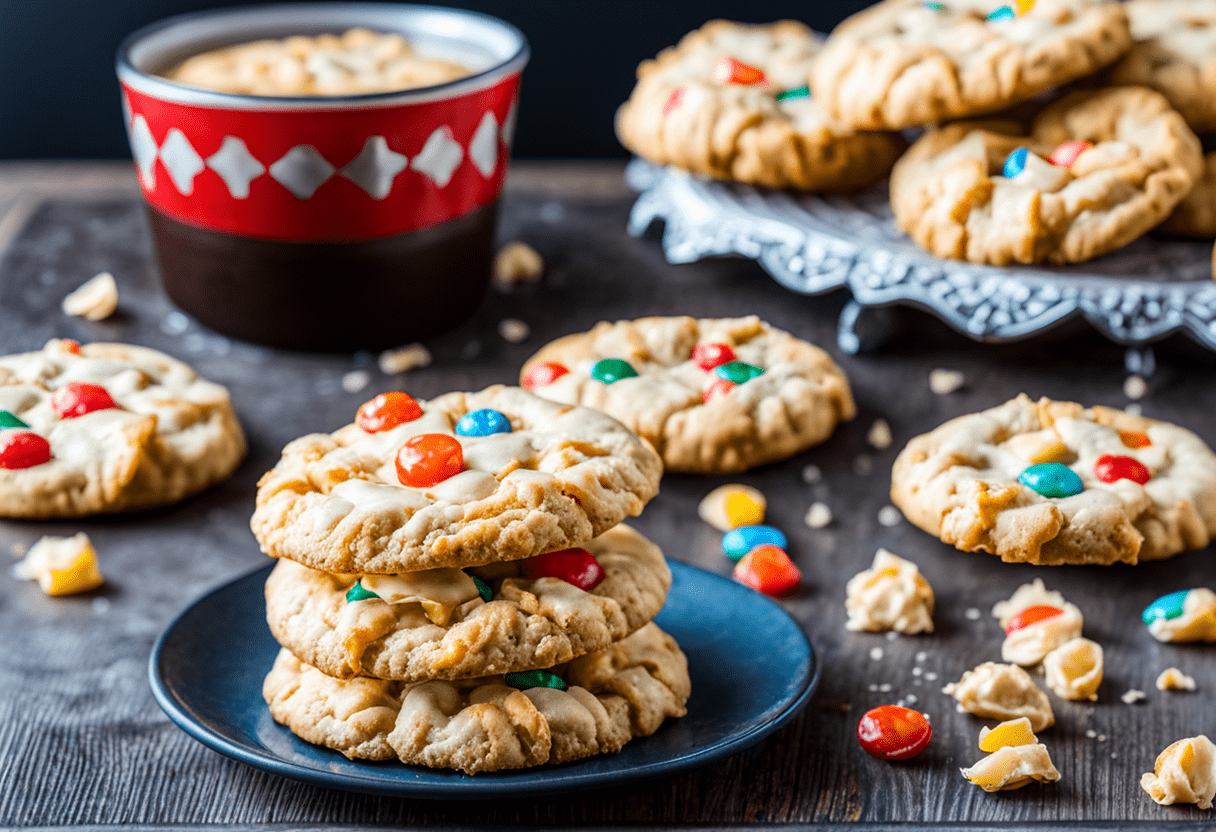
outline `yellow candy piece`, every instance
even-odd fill
[[[979,749],[987,753],[992,753],[1003,747],[1028,745],[1037,743],[1037,739],[1030,725],[1029,719],[1025,717],[1000,723],[992,729],[981,728],[979,739]]]
[[[1013,453],[1033,464],[1068,461],[1072,454],[1053,428],[1043,430],[1015,435],[1005,442],[1004,446]]]
[[[743,526],[760,525],[765,519],[766,499],[760,491],[750,486],[739,484],[727,484],[715,488],[704,497],[698,508],[698,514],[707,523],[717,529],[724,532]]]
[[[981,760],[968,769],[962,770],[965,777],[973,783],[988,791],[997,790],[1007,783],[1015,770],[1019,767],[1021,760],[1015,753],[1008,752],[994,754]]]
[[[1026,14],[1028,12],[1035,6],[1035,0],[1014,0],[1014,8],[1018,15]]]
[[[80,533],[70,538],[43,537],[35,543],[24,560],[14,565],[13,571],[17,577],[29,580],[37,580],[42,591],[51,596],[62,596],[86,592],[99,586],[105,581],[99,570],[95,551],[87,535]]]
[[[741,490],[731,492],[726,495],[724,508],[727,519],[734,528],[762,524],[764,520],[766,507],[762,502],[755,499],[746,492]]]

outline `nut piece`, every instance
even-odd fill
[[[380,371],[387,375],[394,375],[406,372],[413,369],[428,366],[432,361],[432,355],[426,347],[419,343],[414,343],[403,347],[382,352],[379,357],[378,364]]]
[[[538,281],[544,271],[544,263],[540,254],[530,246],[520,241],[513,241],[504,246],[495,257],[492,283],[496,288],[505,289]]]
[[[929,584],[920,574],[917,565],[884,549],[878,549],[871,568],[859,573],[848,581],[846,588],[847,629],[853,631],[879,631],[892,630],[909,634],[933,631],[934,594]]]
[[[103,320],[114,313],[118,304],[118,289],[113,275],[108,272],[102,272],[89,280],[65,297],[62,303],[62,308],[65,314],[84,318],[91,321]]]
[[[1047,695],[1035,685],[1028,673],[1017,665],[986,662],[964,673],[960,681],[946,686],[942,691],[958,700],[958,710],[1004,721],[1025,717],[1029,719],[1032,730],[1037,732],[1054,724],[1054,715]]]
[[[1167,747],[1156,759],[1154,772],[1142,774],[1140,785],[1157,804],[1170,805],[1177,802],[1194,803],[1201,809],[1211,808],[1216,792],[1216,747],[1206,735],[1179,740]]]
[[[1158,690],[1165,691],[1194,691],[1198,688],[1195,679],[1186,674],[1177,668],[1171,667],[1163,671],[1157,678],[1155,683]]]
[[[1043,660],[1047,686],[1058,696],[1067,700],[1098,700],[1097,691],[1102,681],[1104,666],[1103,650],[1097,643],[1085,638],[1074,638],[1048,653]]]
[[[1064,644],[1081,636],[1083,623],[1082,614],[1077,607],[1065,601],[1060,593],[1046,590],[1041,579],[1036,578],[1033,583],[1022,585],[1009,600],[995,604],[993,614],[1004,628],[1021,612],[1031,607],[1046,606],[1062,610],[1062,614],[1031,623],[1008,634],[1002,644],[1001,653],[1002,660],[1024,666],[1032,666],[1041,662],[1048,653]]]
[[[99,570],[95,551],[87,535],[82,532],[68,538],[42,537],[31,548],[25,559],[14,564],[12,570],[14,577],[23,580],[37,580],[43,592],[51,596],[61,596],[85,592],[100,586],[104,580]]]

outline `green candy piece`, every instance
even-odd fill
[[[605,384],[611,384],[622,379],[634,377],[638,375],[636,371],[628,362],[621,359],[610,358],[597,361],[591,369],[590,373],[593,378]]]
[[[753,365],[737,361],[721,365],[715,368],[714,372],[720,378],[738,385],[746,382],[763,374],[764,370]]]
[[[380,596],[362,587],[361,580],[357,580],[353,586],[348,591],[346,595],[347,602],[350,603],[370,599],[379,599]]]
[[[805,85],[801,87],[777,93],[776,98],[778,101],[782,101],[806,98],[810,98],[810,93],[809,86]]]
[[[509,686],[521,690],[539,687],[544,687],[565,691],[568,687],[567,683],[555,674],[545,670],[532,670],[528,671],[506,674],[505,683]]]
[[[491,587],[483,580],[475,575],[470,575],[483,601],[488,602],[492,601],[493,597],[493,592]]]
[[[0,428],[28,428],[31,427],[8,410],[0,410]]]

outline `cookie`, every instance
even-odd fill
[[[913,524],[962,550],[993,553],[1005,561],[1041,564],[1106,564],[1160,559],[1208,545],[1216,530],[1216,455],[1196,434],[1175,425],[1103,407],[1084,408],[1079,404],[1041,399],[1036,403],[1023,394],[1001,406],[952,419],[931,432],[914,438],[896,458],[892,473],[891,498]]]
[[[826,117],[807,89],[809,72],[821,47],[818,37],[803,24],[789,20],[767,25],[750,25],[716,20],[685,36],[679,43],[638,66],[638,82],[629,100],[619,109],[615,128],[622,144],[645,159],[716,178],[764,186],[815,191],[852,189],[872,184],[884,177],[907,144],[895,133],[859,133]]]
[[[470,570],[493,595],[489,602],[469,575],[455,568],[406,573],[389,581],[394,596],[347,600],[377,589],[376,577],[325,573],[281,559],[266,583],[267,619],[276,640],[306,662],[332,677],[343,678],[359,675],[408,681],[461,679],[548,667],[606,647],[646,624],[662,608],[672,577],[660,549],[629,527],[620,524],[587,544],[586,549],[598,564],[597,581],[586,590],[559,577],[528,577],[554,570],[534,567],[535,560],[507,562]]]
[[[376,418],[348,425],[330,434],[310,434],[287,444],[277,466],[261,478],[251,526],[264,552],[328,572],[387,574],[445,567],[464,567],[525,558],[553,550],[582,545],[640,510],[657,492],[663,465],[653,450],[626,427],[597,410],[557,404],[517,388],[494,386],[477,393],[450,393],[427,402],[416,402],[406,395],[409,420],[392,426],[374,406],[381,396],[363,407]],[[467,415],[475,425],[463,436],[457,423]]]
[[[1172,234],[1190,237],[1209,238],[1216,237],[1216,151],[1205,154],[1203,171],[1199,180],[1170,216],[1159,226],[1159,230]]]
[[[932,3],[915,0],[885,0],[846,19],[831,34],[811,73],[811,90],[828,116],[860,130],[901,130],[994,111],[1031,98],[1089,74],[1113,62],[1132,46],[1127,16],[1120,3],[1101,0],[1012,0],[1003,7],[1000,0],[942,0]]]
[[[1150,87],[1162,93],[1196,131],[1216,131],[1216,5],[1207,0],[1130,0],[1124,4],[1134,42],[1128,53],[1110,68],[1109,79],[1112,84],[1137,84]]]
[[[229,476],[241,461],[247,445],[225,388],[200,378],[189,366],[165,354],[143,347],[113,343],[78,345],[75,341],[52,340],[40,351],[0,357],[0,516],[31,519],[67,518],[148,508],[174,503]]]
[[[689,317],[657,317],[598,324],[588,332],[566,336],[544,347],[526,362],[521,374],[523,384],[548,399],[596,407],[628,425],[658,450],[668,471],[698,473],[734,473],[789,457],[825,440],[839,422],[852,418],[856,409],[844,373],[824,351],[752,317],[732,319],[696,319]]]
[[[667,717],[683,717],[691,686],[685,657],[674,640],[652,623],[620,642],[552,670],[569,688],[508,686],[502,676],[461,682],[431,681],[413,684],[360,677],[345,682],[334,679],[301,662],[287,649],[280,651],[262,689],[273,718],[306,741],[339,751],[351,759],[384,760],[395,758],[409,764],[461,770],[469,774],[567,762],[598,754],[618,752],[632,737],[654,734]]]
[[[1166,218],[1190,191],[1202,172],[1202,154],[1197,137],[1161,95],[1141,86],[1075,92],[1046,107],[1026,130],[1011,121],[960,122],[924,134],[895,166],[890,183],[891,204],[898,224],[921,247],[938,256],[1002,266],[1012,263],[1075,263],[1092,259],[1134,240]]]

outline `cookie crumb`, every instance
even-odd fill
[[[831,510],[829,506],[822,502],[816,502],[811,505],[806,514],[804,519],[807,526],[814,529],[824,528],[831,523],[833,518]]]
[[[366,387],[370,382],[371,378],[370,373],[364,370],[356,370],[346,373],[341,380],[341,385],[344,391],[348,393],[357,393]]]
[[[915,661],[919,663],[925,661],[928,655],[926,651],[919,651],[915,656]]]
[[[852,460],[852,467],[855,474],[859,476],[866,476],[870,474],[873,468],[873,461],[871,457],[865,454],[859,454]]]
[[[929,375],[929,385],[932,392],[938,395],[947,395],[960,389],[965,384],[965,377],[960,371],[941,368],[934,368]]]
[[[977,608],[972,607],[967,609],[964,614],[965,618],[972,621],[979,620],[983,613]]]
[[[512,241],[504,246],[498,253],[494,262],[492,282],[495,288],[501,290],[537,282],[544,271],[544,260],[534,248],[520,241]]]
[[[531,331],[529,325],[525,322],[518,319],[508,318],[500,321],[498,325],[498,331],[501,337],[510,343],[521,343],[529,337]]]
[[[820,482],[823,477],[822,471],[817,465],[809,464],[802,469],[802,478],[805,483],[810,484],[814,484]]]
[[[1086,737],[1094,740],[1097,736],[1097,732],[1092,729],[1088,729],[1085,733]]]
[[[871,692],[878,692],[878,685],[876,684],[870,684],[867,689]]]
[[[1144,700],[1148,697],[1144,692],[1136,689],[1130,689],[1120,696],[1120,699],[1126,704],[1133,704]],[[1100,737],[1100,741],[1105,738]]]
[[[915,677],[919,676],[923,673],[923,669],[920,667],[914,667],[912,670],[912,675]]]
[[[892,685],[888,683],[884,683],[879,686],[879,691],[884,693],[889,692],[893,689]]]
[[[1100,742],[1106,742],[1107,740],[1107,736],[1103,734],[1099,734],[1097,737],[1097,741]]]
[[[889,641],[895,641],[898,637],[898,633],[893,630],[887,632],[885,637]]]
[[[378,365],[381,372],[387,375],[394,375],[404,373],[414,369],[428,366],[432,361],[432,355],[426,347],[419,343],[414,343],[403,347],[384,351],[379,356]]]
[[[925,673],[924,675],[925,681],[932,682],[938,679],[938,673],[930,671]]]
[[[103,320],[115,312],[118,305],[118,289],[113,275],[108,272],[101,272],[83,284],[64,298],[62,302],[62,309],[65,314],[84,318],[91,321]]]
[[[36,580],[43,592],[51,596],[73,595],[97,588],[105,582],[98,566],[96,551],[87,535],[81,532],[68,538],[46,536],[39,539],[30,550],[26,558],[13,564],[11,569],[13,577],[19,580]]]
[[[873,447],[880,450],[890,447],[893,441],[893,437],[891,429],[888,423],[882,419],[876,419],[871,426],[866,437],[868,443]]]
[[[1128,398],[1134,400],[1141,399],[1147,392],[1148,388],[1147,381],[1141,376],[1137,374],[1132,374],[1127,377],[1124,383],[1123,388],[1124,395]]]
[[[1155,684],[1157,689],[1163,691],[1195,691],[1197,687],[1196,680],[1173,666],[1163,671],[1157,678]]]
[[[874,647],[869,651],[869,655],[870,659],[874,661],[878,661],[882,660],[884,653],[883,649],[880,647]]]
[[[170,313],[165,317],[160,326],[162,332],[169,335],[179,335],[185,332],[189,326],[189,318],[178,310]]]
[[[902,514],[897,508],[892,505],[886,505],[878,512],[877,519],[880,524],[885,527],[893,527],[899,524],[903,518]]]

